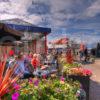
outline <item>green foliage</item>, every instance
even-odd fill
[[[71,69],[74,68],[81,68],[83,66],[79,63],[75,63],[75,62],[71,64],[66,63],[64,64],[63,65],[63,75],[67,76],[65,75],[71,75],[72,73]]]
[[[61,81],[58,79],[50,79],[46,80],[46,79],[39,80],[39,82],[38,86],[36,86],[33,84],[34,80],[33,78],[32,83],[30,83],[27,81],[26,81],[21,84],[20,84],[22,88],[18,91],[20,94],[19,100],[77,100],[76,93],[79,88],[79,86],[80,86],[78,82],[66,81]]]

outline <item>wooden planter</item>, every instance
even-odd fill
[[[89,100],[89,93],[90,81],[90,76],[85,76],[73,75],[68,75],[68,78],[74,80],[72,81],[76,81],[76,80],[80,82],[82,84],[84,91],[85,89],[86,94],[87,98],[86,96],[86,100]]]

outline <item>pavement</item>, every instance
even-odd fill
[[[90,96],[89,98],[91,98],[88,100],[100,100],[100,59],[96,59],[95,63],[93,64],[85,64],[84,67],[91,70],[93,74],[91,77],[90,86],[90,94],[89,92]]]

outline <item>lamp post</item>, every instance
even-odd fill
[[[45,34],[45,53],[47,56],[47,33],[43,33]]]

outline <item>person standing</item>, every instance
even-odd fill
[[[80,60],[81,62],[84,55],[85,44],[84,46],[84,44],[80,44],[79,52],[80,54]]]
[[[87,62],[88,60],[88,51],[87,46],[84,51],[84,55],[85,57],[84,61]]]

